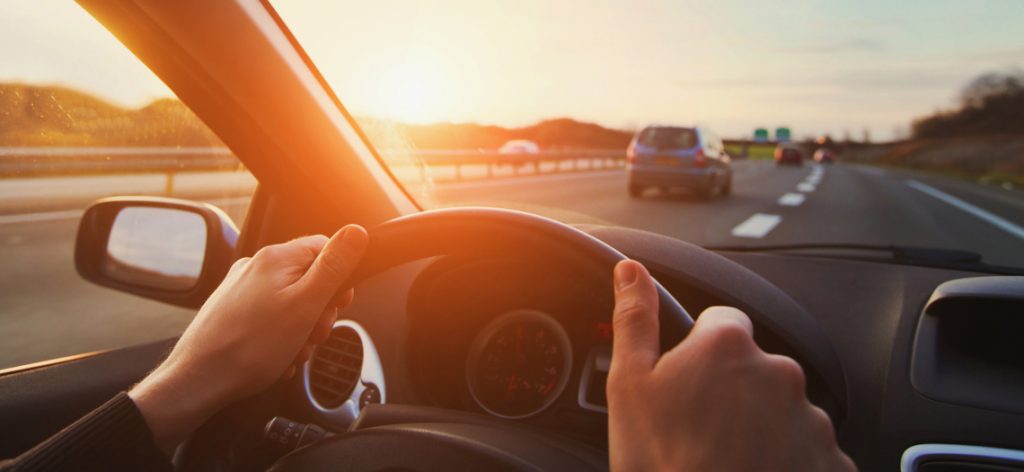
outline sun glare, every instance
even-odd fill
[[[452,79],[441,56],[433,51],[423,50],[416,51],[393,64],[385,73],[380,82],[383,113],[389,118],[408,123],[424,123],[442,120],[451,111],[452,95]]]

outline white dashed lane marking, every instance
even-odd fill
[[[778,204],[785,206],[798,206],[803,203],[806,197],[800,193],[787,193],[778,199]]]
[[[778,215],[757,213],[752,216],[734,228],[731,232],[732,236],[750,238],[762,238],[778,225],[782,221],[782,217]]]
[[[811,183],[804,182],[797,185],[797,190],[801,192],[808,193],[812,192],[814,191],[816,187],[815,185]]]

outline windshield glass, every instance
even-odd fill
[[[695,146],[697,139],[694,130],[686,128],[660,127],[651,127],[643,130],[638,134],[637,143],[643,146],[659,149],[688,149]]]
[[[1024,3],[1013,1],[845,2],[833,1],[772,4],[751,0],[712,2],[423,2],[400,0],[373,2],[323,2],[295,0],[273,5],[322,74],[392,169],[425,207],[483,205],[529,210],[570,223],[602,223],[653,231],[700,245],[759,247],[798,244],[893,245],[977,252],[991,265],[1024,267],[1024,36],[1020,29]],[[652,153],[646,150],[697,146],[692,152]]]

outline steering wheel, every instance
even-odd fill
[[[271,470],[431,470],[476,468],[490,470],[602,469],[608,466],[603,458],[587,457],[555,438],[538,434],[508,423],[485,420],[452,423],[423,421],[417,423],[380,426],[349,432],[296,451],[281,459]],[[346,289],[376,274],[405,263],[433,256],[446,255],[466,257],[529,254],[542,250],[555,254],[582,270],[594,272],[595,280],[606,280],[610,291],[614,265],[627,257],[611,246],[577,229],[551,219],[513,210],[482,208],[455,208],[427,211],[397,218],[371,229],[368,248],[360,264],[347,283]],[[693,319],[665,288],[658,284],[660,330],[662,350],[667,350],[683,339],[693,325]],[[377,405],[378,410],[390,405]]]

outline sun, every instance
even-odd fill
[[[442,121],[450,110],[453,97],[451,93],[451,80],[442,57],[433,51],[415,51],[395,63],[384,74],[381,81],[385,114],[388,118],[407,123],[422,123]]]

